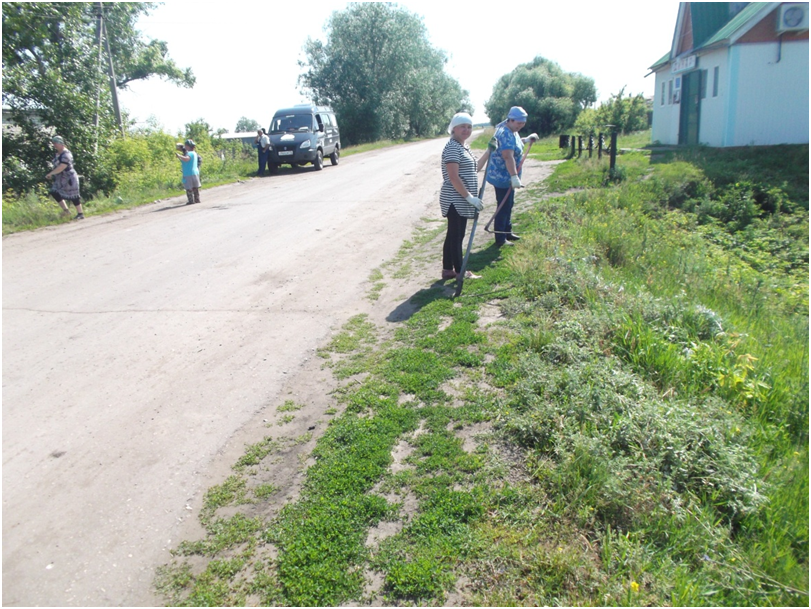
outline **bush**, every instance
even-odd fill
[[[619,133],[628,133],[648,129],[648,111],[647,104],[642,93],[624,98],[624,88],[616,94],[612,95],[609,101],[602,104],[596,109],[588,108],[579,115],[575,124],[575,129],[578,133],[591,134],[607,131],[606,125],[613,125]]]

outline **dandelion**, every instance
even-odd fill
[[[639,584],[635,581],[632,581],[630,585],[631,590],[635,593],[638,592],[639,588]]]

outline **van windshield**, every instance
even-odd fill
[[[308,132],[312,130],[312,115],[302,114],[275,116],[271,124],[271,134],[276,133],[303,132]]]

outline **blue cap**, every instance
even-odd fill
[[[522,107],[518,106],[513,106],[508,113],[507,118],[521,122],[526,122],[528,114]]]

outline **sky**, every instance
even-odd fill
[[[213,128],[233,132],[240,117],[252,119],[267,127],[276,109],[308,101],[301,95],[296,79],[305,70],[299,66],[307,38],[326,40],[325,27],[332,12],[346,9],[347,2],[311,0],[305,3],[209,2],[188,3],[169,0],[139,20],[137,26],[145,39],[166,40],[170,56],[181,68],[191,67],[197,81],[193,89],[184,89],[156,78],[132,83],[129,89],[119,93],[120,104],[137,126],[146,125],[149,118],[171,133],[182,132],[186,124],[201,118]],[[566,72],[580,73],[595,80],[599,104],[625,87],[625,93],[653,96],[654,76],[645,77],[650,67],[670,49],[679,3],[668,0],[647,1],[513,1],[503,6],[503,16],[487,16],[471,3],[407,0],[397,4],[422,18],[431,44],[449,55],[446,70],[469,94],[475,122],[488,122],[484,107],[498,78],[538,56],[554,61]],[[485,5],[492,12],[497,3]]]

